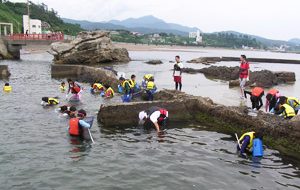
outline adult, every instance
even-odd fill
[[[73,94],[77,94],[81,92],[81,86],[76,82],[71,79],[69,79],[67,80],[68,84],[68,90],[67,94],[69,94],[71,92]]]
[[[252,105],[252,109],[255,110],[259,110],[263,105],[262,97],[264,94],[264,89],[260,87],[256,87],[252,89],[251,92],[244,90],[244,95],[246,99],[247,97],[246,93],[247,94],[251,95],[250,98]]]
[[[275,107],[277,102],[280,95],[278,90],[276,89],[273,89],[269,90],[266,96],[266,102],[265,111],[268,112],[272,112],[270,113],[274,112]]]
[[[86,116],[86,111],[81,109],[81,110],[78,111],[77,116],[76,118],[71,118],[69,122],[69,132],[70,136],[74,136],[78,137],[83,138],[83,128],[90,128],[91,126],[90,124],[83,120]]]
[[[249,68],[250,70],[249,62],[248,62],[246,57],[245,55],[241,55],[240,58],[240,63],[241,61],[240,66],[239,76],[240,86],[241,94],[241,98],[244,98],[244,92],[246,83],[249,78]]]
[[[175,62],[173,70],[173,76],[175,84],[175,90],[180,90],[181,92],[182,86],[182,71],[183,65],[181,61],[180,60],[180,56],[176,55],[178,56],[175,56]]]
[[[150,124],[154,125],[157,131],[158,132],[159,132],[162,126],[166,125],[166,122],[168,118],[168,112],[166,109],[162,108],[161,108],[154,106],[155,107],[151,107],[147,110],[142,111],[139,113],[139,117],[140,123],[145,125],[150,123]]]

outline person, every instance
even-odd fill
[[[278,106],[275,109],[275,114],[278,115],[282,115],[285,119],[289,119],[293,118],[296,114],[294,109],[289,104],[280,102]]]
[[[71,92],[73,94],[79,94],[81,91],[81,87],[78,83],[73,81],[74,80],[68,79],[67,81],[69,86],[67,94],[69,94]]]
[[[182,71],[183,65],[180,60],[180,56],[177,55],[176,57],[175,55],[175,59],[176,63],[174,65],[173,72],[173,76],[175,84],[175,90],[180,90],[181,92],[182,86]]]
[[[58,99],[58,97],[42,97],[42,103],[40,103],[44,106],[49,106],[58,105],[60,103]]]
[[[10,83],[5,83],[4,88],[3,86],[3,91],[6,92],[7,92],[7,93],[12,91],[12,87],[8,84]]]
[[[154,97],[154,93],[156,92],[157,88],[154,82],[154,79],[152,78],[148,81],[146,89],[146,92],[148,96],[148,101],[153,101]]]
[[[239,152],[241,156],[245,157],[245,153],[251,153],[252,151],[253,140],[257,138],[261,140],[263,140],[263,136],[262,133],[258,132],[251,131],[251,132],[244,133],[238,140],[238,144],[237,149]]]
[[[148,81],[153,78],[154,80],[154,75],[150,74],[145,74],[147,75],[144,75],[142,83],[142,88],[145,89],[146,89]]]
[[[114,96],[114,91],[109,85],[105,85],[105,90],[106,88],[104,95],[104,97],[109,98],[115,97]]]
[[[133,75],[131,75],[131,80],[130,78],[129,82],[132,87],[132,93],[136,93],[140,91],[140,88],[136,81],[136,77],[133,73]]]
[[[122,97],[123,102],[130,102],[131,100],[131,86],[129,82],[129,81],[122,77],[119,78],[120,84],[121,88],[122,86],[122,91],[124,95]]]
[[[241,61],[240,66],[239,79],[240,83],[241,97],[242,98],[244,98],[244,92],[246,83],[249,78],[249,73],[250,75],[249,70],[250,69],[249,62],[248,63],[247,59],[245,55],[241,55],[240,60]]]
[[[297,115],[299,110],[300,110],[300,103],[299,99],[298,99],[294,97],[287,97],[287,99],[286,103],[292,107],[295,111],[296,116]]]
[[[147,110],[146,110],[139,112],[139,116],[140,124],[149,124],[149,123],[154,125],[158,133],[159,132],[160,132],[161,127],[166,125],[166,124],[168,117],[168,111],[165,109],[154,106],[152,107],[151,107]]]
[[[246,93],[247,94],[251,95],[250,99],[252,103],[252,109],[255,110],[259,110],[263,105],[262,96],[264,96],[264,89],[260,87],[256,87],[252,89],[251,92],[244,90],[244,95],[246,99],[247,97]]]
[[[75,118],[76,116],[76,107],[74,106],[68,107],[70,106],[65,105],[63,107],[62,105],[59,109],[59,112],[63,114],[65,116],[69,116],[71,118]]]
[[[69,129],[68,129],[70,136],[72,136],[79,137],[83,139],[83,128],[90,128],[91,126],[90,124],[83,120],[86,116],[86,111],[82,109],[78,111],[77,116],[78,117],[72,118],[69,121]]]
[[[269,90],[266,96],[266,103],[265,110],[266,112],[270,112],[273,113],[277,102],[280,95],[278,90],[276,89],[273,89]]]
[[[66,87],[65,82],[61,82],[60,87],[61,92],[65,92],[66,91]]]
[[[105,91],[105,87],[100,83],[95,83],[92,85],[91,92],[94,93],[101,93]]]

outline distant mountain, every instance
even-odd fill
[[[78,24],[83,28],[87,30],[104,29],[112,30],[123,29],[125,30],[138,32],[147,34],[150,33],[161,33],[159,32],[171,33],[179,35],[188,35],[188,31],[189,32],[200,30],[198,28],[194,27],[190,27],[179,25],[180,24],[168,23],[166,22],[153,16],[143,16],[145,17],[135,18],[130,18],[122,21],[116,20],[112,20],[108,22],[97,22],[81,21],[69,19],[64,18],[63,20],[66,22],[74,24]]]
[[[300,45],[300,39],[298,38],[292,38],[294,39],[290,39],[289,42],[294,43],[298,45]]]

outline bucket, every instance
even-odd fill
[[[253,148],[252,152],[253,151],[252,153],[253,157],[262,157],[263,155],[263,144],[261,139],[257,138],[256,137],[253,141]]]

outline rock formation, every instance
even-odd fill
[[[11,59],[12,57],[8,51],[7,47],[3,39],[0,38],[0,60],[3,59]]]
[[[8,69],[8,66],[6,65],[0,65],[0,79],[6,79],[11,75]]]
[[[164,63],[160,60],[148,60],[150,61],[146,61],[145,63],[155,65]]]
[[[93,32],[81,32],[77,37],[77,38],[69,43],[60,42],[56,42],[51,45],[51,52],[54,56],[54,63],[59,64],[71,64],[92,65],[106,63],[112,63],[126,62],[130,61],[128,51],[124,48],[117,48],[113,45],[109,36],[109,32],[101,31],[95,31]]]

